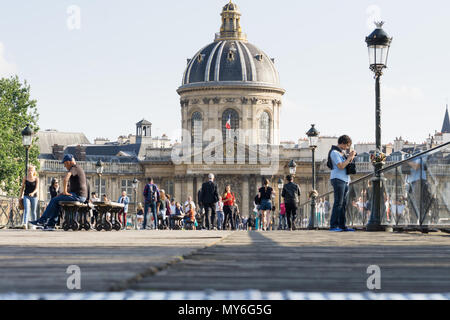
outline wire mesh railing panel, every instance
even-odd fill
[[[450,226],[450,142],[435,148],[415,155],[407,159],[386,167],[380,171],[382,179],[381,188],[380,219],[382,225],[391,226]],[[363,227],[367,225],[371,218],[373,203],[373,186],[372,181],[374,173],[353,182],[349,186],[348,196],[346,200],[346,225],[356,227]],[[303,213],[302,219],[297,221],[298,225],[303,228],[308,227],[308,222],[311,214],[315,214],[316,228],[328,227],[332,213],[334,202],[333,192],[318,196],[315,213],[311,213],[311,201],[306,202],[300,205],[300,209]]]
[[[19,207],[19,199],[12,197],[0,197],[0,226],[3,226],[7,228],[20,228],[23,224],[23,211]],[[37,219],[41,216],[45,209],[47,203],[44,201],[39,201],[36,209]]]

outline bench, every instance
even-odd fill
[[[88,231],[91,229],[91,225],[89,221],[88,214],[93,207],[91,204],[82,203],[77,201],[61,201],[58,203],[61,208],[63,212],[63,222],[62,227],[64,231],[74,230],[73,231],[84,230]]]
[[[94,204],[96,209],[98,212],[95,229],[99,231],[103,230],[108,231],[114,230],[119,231],[123,228],[118,218],[118,214],[124,209],[124,204],[112,202],[95,202]],[[108,212],[112,216],[108,217]]]
[[[175,215],[171,216],[171,218],[173,221],[173,229],[176,230],[180,230],[184,227],[183,226],[184,215]]]

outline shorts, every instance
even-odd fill
[[[266,199],[262,199],[261,202],[261,204],[259,210],[265,211],[268,210],[272,210],[272,204],[270,200]]]

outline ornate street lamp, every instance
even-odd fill
[[[310,194],[311,202],[311,210],[308,229],[315,229],[316,204],[316,198],[317,196],[315,180],[316,180],[315,167],[315,149],[318,147],[319,131],[316,129],[314,124],[312,124],[311,128],[306,134],[309,139],[309,146],[312,152],[312,190]]]
[[[99,186],[98,188],[99,198],[101,202],[101,176],[103,172],[104,168],[103,166],[103,162],[100,160],[98,160],[96,164],[96,171],[99,178]]]
[[[372,209],[371,216],[366,229],[368,231],[382,231],[381,224],[381,183],[382,179],[380,171],[382,169],[384,161],[384,155],[382,154],[381,137],[381,117],[380,94],[380,79],[383,73],[383,69],[387,68],[387,62],[390,46],[392,40],[382,28],[384,22],[375,22],[376,28],[365,40],[367,44],[369,53],[369,60],[370,68],[374,73],[375,77],[376,115],[375,119],[376,123],[376,150],[372,161],[374,168],[373,188]]]
[[[136,178],[133,178],[135,179],[132,182],[132,187],[134,190],[134,201],[136,214],[135,219],[135,228],[137,231],[137,190],[139,182],[140,181]]]
[[[291,160],[288,165],[290,174],[294,176],[296,173],[296,169],[297,165],[294,160]]]
[[[25,177],[27,176],[28,172],[29,153],[29,149],[30,149],[32,144],[32,140],[33,132],[28,123],[27,125],[21,133],[22,135],[22,142],[26,152],[25,167]]]
[[[283,179],[281,178],[279,178],[278,182],[279,198],[279,218],[281,215],[280,216],[281,211],[281,195],[283,187]],[[278,227],[279,231],[281,227],[281,223]],[[275,222],[272,224],[275,225]]]

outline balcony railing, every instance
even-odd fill
[[[140,164],[136,163],[112,163],[105,162],[103,165],[103,174],[112,174],[116,173],[121,174],[142,174],[143,170]],[[66,172],[66,170],[60,161],[54,160],[41,160],[41,166],[40,171],[49,172]],[[77,164],[81,166],[86,173],[96,173],[96,162],[77,161]]]

